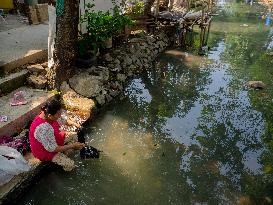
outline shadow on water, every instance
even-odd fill
[[[176,49],[167,51],[158,58],[154,65],[153,71],[145,72],[126,86],[123,99],[116,101],[90,125],[89,143],[105,152],[100,160],[77,161],[77,171],[65,173],[59,169],[51,172],[37,183],[22,200],[22,204],[170,204],[271,204],[273,199],[272,180],[273,163],[272,144],[273,122],[272,118],[273,94],[271,70],[273,63],[266,49],[271,40],[270,31],[257,16],[251,13],[251,8],[230,4],[213,23],[209,43],[212,49],[207,56],[202,57]],[[245,85],[248,80],[262,80],[268,85],[265,90],[257,91],[246,89]],[[248,15],[241,15],[243,9]]]

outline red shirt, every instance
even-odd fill
[[[37,140],[34,135],[35,131],[36,128],[40,125],[44,123],[48,123],[53,128],[54,132],[55,139],[58,146],[63,146],[64,144],[65,137],[65,133],[60,131],[60,126],[58,122],[56,121],[50,123],[38,115],[39,116],[36,116],[32,123],[30,127],[29,135],[29,139],[32,153],[35,157],[42,161],[51,161],[53,158],[57,153],[58,152],[50,152],[45,149],[42,143]]]

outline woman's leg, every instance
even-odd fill
[[[58,153],[53,157],[52,162],[61,166],[62,166],[65,171],[70,171],[74,169],[75,167],[74,161],[65,155],[66,154],[60,153]]]

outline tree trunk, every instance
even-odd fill
[[[76,54],[76,43],[78,36],[79,9],[79,0],[64,0],[64,10],[62,15],[58,15],[57,11],[57,20],[56,22],[57,26],[55,44],[54,57],[53,55],[54,61],[54,66],[50,70],[48,75],[50,88],[55,89],[59,89],[61,83],[69,78],[69,77]]]

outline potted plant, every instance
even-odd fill
[[[110,13],[110,11],[96,11],[92,8],[96,5],[92,4],[87,4],[87,8],[83,14],[80,19],[80,23],[86,25],[86,33],[80,33],[78,44],[79,54],[81,56],[89,55],[89,51],[93,51],[90,53],[96,53],[100,48],[107,47],[111,46],[106,43],[111,43],[112,36],[118,33],[123,30],[126,25],[132,25],[132,22],[129,17],[122,15],[119,8],[116,4],[113,9],[113,13]]]
[[[96,50],[92,47],[92,43],[91,45],[87,36],[83,34],[82,33],[79,37],[77,44],[78,55],[75,62],[76,66],[81,67],[89,67],[96,62],[96,58],[97,50]]]
[[[137,19],[141,16],[144,15],[144,1],[140,0],[130,0],[126,5],[125,11],[126,15],[130,16],[133,19]]]
[[[135,25],[143,24],[142,20],[146,18],[143,17],[144,13],[144,1],[140,0],[130,0],[126,3],[125,8],[125,12],[126,16],[127,16],[131,19],[135,21]],[[131,33],[131,25],[130,27],[126,26],[125,29],[125,33],[126,35],[130,35]]]

